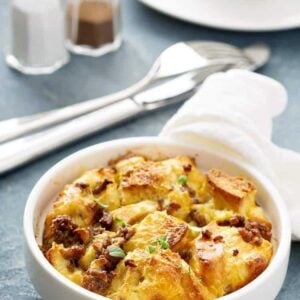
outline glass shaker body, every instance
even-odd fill
[[[52,73],[64,65],[69,61],[69,55],[65,48],[65,34],[64,11],[62,6],[60,0],[12,0],[10,5],[10,17],[11,21],[9,46],[7,50],[6,61],[9,66],[23,73],[33,75],[44,74],[48,74]]]
[[[120,10],[121,0],[68,0],[66,7],[67,39],[67,46],[70,51],[77,54],[93,56],[100,56],[104,54],[115,50],[119,48],[121,44],[121,19]]]

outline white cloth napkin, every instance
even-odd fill
[[[286,203],[291,217],[293,236],[294,240],[300,240],[300,207],[299,190],[300,154],[286,149],[281,148],[271,142],[272,126],[272,118],[282,113],[287,104],[287,94],[285,88],[275,80],[262,75],[242,70],[232,70],[225,73],[218,73],[211,76],[206,80],[200,89],[175,115],[166,125],[160,135],[194,145],[205,144],[225,151],[230,155],[236,156],[248,162],[271,180],[278,189]]]

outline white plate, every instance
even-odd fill
[[[166,14],[183,20],[202,25],[223,29],[247,31],[269,31],[287,29],[300,27],[300,0],[138,0],[151,7]]]

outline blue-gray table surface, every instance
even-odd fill
[[[0,58],[0,120],[60,107],[87,99],[101,96],[125,88],[142,77],[162,50],[177,41],[199,39],[224,41],[243,47],[255,41],[264,41],[272,47],[272,55],[270,63],[259,71],[276,79],[284,84],[289,94],[289,103],[285,112],[274,120],[273,141],[280,145],[300,152],[300,29],[270,33],[243,33],[215,30],[186,23],[167,17],[149,9],[134,0],[125,0],[123,4],[123,27],[124,41],[120,51],[98,58],[92,58],[73,56],[70,64],[52,75],[35,77],[25,76],[7,68],[2,54]],[[34,184],[48,168],[66,156],[84,147],[112,139],[135,136],[154,136],[158,134],[165,123],[176,111],[180,105],[176,105],[115,127],[64,148],[6,175],[0,178],[0,300],[21,299],[40,299],[30,282],[25,267],[23,255],[23,245],[22,216],[27,197]],[[300,299],[300,243],[293,243],[287,278],[278,299]],[[0,0],[0,44],[4,51],[7,42],[6,35],[8,27],[8,0]]]

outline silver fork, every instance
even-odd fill
[[[122,91],[100,98],[91,100],[46,112],[24,117],[11,119],[0,122],[0,143],[10,140],[28,133],[42,129],[96,110],[124,99],[132,97],[150,85],[160,80],[172,77],[203,68],[212,66],[235,65],[239,64],[244,67],[251,69],[252,59],[244,50],[225,43],[202,41],[190,41],[177,43],[163,51],[144,78],[132,86]],[[269,49],[265,46],[262,46],[265,52]]]
[[[268,61],[269,53],[268,49],[260,46],[251,46],[244,49],[248,54],[251,59],[247,63],[242,60],[234,65],[227,65],[211,66],[201,70],[188,73],[162,83],[161,82],[155,87],[139,93],[132,98],[128,98],[75,119],[42,131],[38,133],[34,133],[0,145],[0,174],[13,169],[25,163],[76,140],[106,128],[124,120],[135,117],[141,114],[178,102],[184,101],[193,95],[197,90],[202,81],[209,75],[216,72],[226,70],[235,67],[251,70],[255,70],[263,65]],[[248,64],[251,60],[253,64]]]
[[[212,70],[208,69],[205,73],[202,69],[200,74],[187,73],[151,89],[141,93],[132,98],[127,98],[123,100],[76,118],[42,131],[24,136],[2,144],[0,144],[0,174],[4,173],[35,159],[53,150],[75,141],[123,121],[177,102],[184,101],[194,94],[199,84],[210,74],[216,71],[216,69]],[[217,68],[220,71],[224,68]]]

